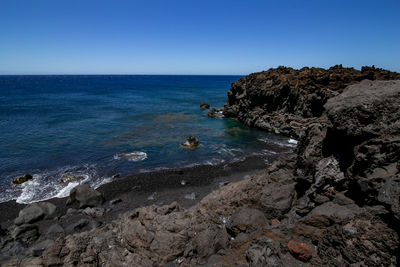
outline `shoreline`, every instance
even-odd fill
[[[191,167],[177,168],[139,173],[133,173],[99,186],[96,190],[103,194],[105,201],[102,208],[111,209],[110,201],[114,200],[118,200],[118,204],[112,205],[111,210],[108,210],[101,219],[101,223],[108,223],[117,218],[119,214],[137,208],[154,204],[159,205],[167,204],[176,201],[184,208],[189,208],[194,206],[204,197],[221,186],[236,181],[243,180],[251,174],[266,168],[281,155],[294,152],[292,150],[285,151],[272,155],[252,155],[238,161],[230,163],[223,163],[215,165],[199,165]],[[9,201],[0,203],[0,214],[3,214],[0,219],[0,226],[6,228],[12,225],[20,210],[30,204],[18,204],[15,199]],[[53,198],[37,202],[49,202],[57,206],[57,217],[62,222],[61,217],[67,214],[68,209],[79,209],[74,205],[66,205],[66,202],[69,197]],[[186,185],[181,185],[183,180]],[[194,194],[195,199],[192,199]]]

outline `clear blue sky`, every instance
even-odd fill
[[[336,0],[256,1],[160,0],[125,1],[119,0],[0,0],[0,74],[246,74],[282,65],[294,67],[312,66],[327,67],[337,64],[359,68],[363,65],[372,65],[400,72],[400,1],[371,0]]]

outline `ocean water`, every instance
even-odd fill
[[[283,147],[293,146],[293,141],[286,138],[247,128],[230,119],[208,118],[206,112],[199,108],[199,104],[204,101],[217,108],[222,107],[226,100],[226,94],[231,83],[239,78],[238,76],[174,76],[132,75],[104,75],[78,76],[69,75],[65,76],[0,76],[0,202],[14,199],[21,203],[28,203],[55,197],[67,196],[70,189],[80,183],[88,183],[95,187],[112,180],[115,173],[124,174],[206,164],[216,164],[238,160],[252,154],[270,154],[279,153]],[[196,135],[200,141],[199,148],[191,150],[183,149],[180,145],[190,135]],[[33,174],[33,179],[21,185],[12,185],[12,178],[28,173]],[[82,180],[63,183],[61,179],[72,175]]]

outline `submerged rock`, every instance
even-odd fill
[[[26,174],[24,175],[13,179],[12,182],[15,184],[21,184],[32,179],[33,178],[32,175],[28,174]]]
[[[205,102],[203,102],[200,104],[200,108],[203,109],[209,109],[210,107],[210,105]]]
[[[209,117],[216,118],[220,118],[224,117],[223,112],[223,110],[221,109],[216,109],[215,108],[211,109],[210,111],[208,111],[206,115]]]
[[[190,138],[189,136],[185,142],[181,144],[183,146],[181,147],[188,148],[195,148],[197,147],[199,142],[198,138],[194,136],[190,136]]]

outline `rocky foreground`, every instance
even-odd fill
[[[244,180],[226,185],[208,195],[193,209],[185,210],[176,203],[162,206],[146,206],[123,214],[111,223],[91,230],[60,237],[39,256],[10,260],[5,266],[211,266],[395,266],[400,264],[400,244],[399,240],[400,212],[400,81],[387,79],[400,79],[399,74],[372,68],[363,68],[362,72],[337,66],[328,70],[308,69],[297,70],[281,68],[247,76],[232,84],[227,105],[223,108],[225,116],[235,117],[249,125],[297,137],[299,142],[295,153],[281,157],[267,169],[259,172]],[[33,227],[21,217],[16,223],[25,228]],[[26,229],[13,232],[15,238],[31,231]],[[51,207],[41,208],[45,217],[52,212]],[[79,192],[75,191],[71,201],[80,201]],[[102,201],[100,196],[92,191],[95,201]],[[3,233],[9,239],[9,233]]]

